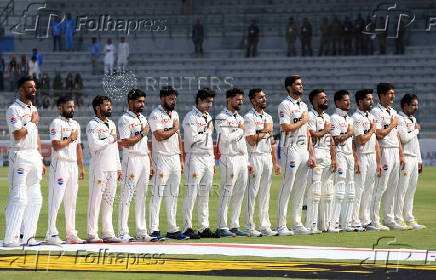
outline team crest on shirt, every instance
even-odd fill
[[[256,174],[254,172],[252,175],[253,180],[255,177],[256,179]]]
[[[406,172],[404,172],[404,176],[407,176],[409,174]]]
[[[281,118],[284,117],[284,111],[280,111],[279,114]]]
[[[342,175],[343,173],[343,169],[342,168],[338,168],[338,174]]]
[[[192,178],[197,178],[197,174],[195,173],[193,173],[192,176]]]
[[[386,171],[388,170],[388,165],[386,164],[384,165],[383,166],[383,170]]]
[[[57,181],[58,185],[63,185],[64,183],[64,179],[62,178],[58,178]]]
[[[295,161],[290,161],[289,166],[292,168],[296,167],[295,166]]]
[[[15,124],[17,122],[15,118],[16,117],[11,117],[10,119],[10,123],[13,124]]]
[[[130,173],[129,178],[133,180],[135,177],[135,175],[133,174],[131,174]]]
[[[24,174],[24,168],[18,168],[17,170],[17,174],[21,175]]]
[[[160,173],[159,176],[161,178],[163,178],[163,173]]]
[[[56,130],[54,128],[50,130],[50,135],[55,135],[56,134]]]
[[[332,122],[330,126],[331,126],[331,130],[332,132],[335,128],[335,126]]]
[[[102,180],[97,180],[97,184],[102,184]]]
[[[230,178],[233,179],[234,178],[234,174],[232,174],[234,173],[230,174]]]

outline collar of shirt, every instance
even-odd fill
[[[230,116],[232,116],[236,118],[240,115],[239,114],[238,112],[235,114],[230,111],[226,108],[225,107],[224,112]]]
[[[381,103],[378,103],[377,106],[379,108],[384,111],[386,111],[390,116],[391,112],[390,111],[391,107],[387,106],[389,107],[387,108],[381,105]]]
[[[264,115],[265,117],[265,113],[264,111],[261,115],[260,113],[256,111],[254,107],[251,108],[251,109],[253,113],[256,117],[261,117],[263,120]]]
[[[320,118],[324,119],[324,111],[322,115],[319,114],[316,110],[312,109],[311,111],[313,112],[316,117],[322,117]]]
[[[136,118],[140,118],[141,114],[138,114],[138,115],[133,112],[129,110],[128,112],[127,110],[127,115],[128,113],[131,117]]]
[[[25,103],[18,99],[16,99],[16,103],[22,107],[25,108],[23,107],[28,107],[30,109],[32,105],[32,103],[29,105],[25,104]]]
[[[209,114],[206,110],[205,115],[201,112],[201,110],[200,112],[196,106],[193,106],[193,109],[198,116],[201,117],[209,117]]]
[[[406,115],[402,110],[400,113],[399,111],[399,115],[400,115],[409,119],[414,123],[415,117],[413,115],[411,116]]]
[[[347,111],[345,111],[339,108],[336,108],[336,113],[339,115],[343,117],[347,117],[348,115],[347,116]]]
[[[166,114],[170,117],[171,120],[172,118],[172,112],[171,114],[172,111],[169,112],[169,111],[164,110],[162,106],[160,105],[159,104],[158,108],[160,111]]]
[[[70,123],[72,119],[71,118],[67,118],[60,115],[59,114],[59,118],[64,121]]]
[[[101,118],[95,117],[94,116],[94,120],[99,123],[101,123],[107,126],[109,126],[110,122],[110,119],[107,119],[108,122],[107,123],[100,119]]]
[[[298,101],[294,99],[290,96],[288,94],[287,99],[288,100],[292,102],[292,103],[298,106],[300,106],[302,102],[300,98],[300,101]]]
[[[363,116],[367,117],[368,119],[369,115],[369,112],[364,112],[359,109],[357,109],[357,112]]]

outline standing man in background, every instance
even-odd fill
[[[121,37],[120,40],[120,42],[118,46],[118,51],[117,56],[118,54],[118,60],[117,64],[118,68],[118,71],[125,71],[127,67],[129,54],[130,54],[129,49],[129,43],[125,41],[125,37]]]

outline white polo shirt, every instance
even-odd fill
[[[300,121],[302,116],[303,112],[308,112],[308,108],[306,104],[302,101],[297,101],[289,96],[279,104],[278,108],[278,112],[280,124],[292,124]],[[302,148],[307,148],[308,144],[307,133],[307,123],[304,124],[294,132],[285,133],[281,129],[281,134],[280,147],[287,147],[292,146]]]
[[[114,171],[121,170],[121,166],[120,161],[117,141],[114,142],[114,139],[111,134],[116,134],[116,127],[113,121],[108,119],[108,123],[103,122],[102,120],[95,116],[88,124],[86,130],[91,157],[91,164],[94,170],[105,171]]]
[[[243,117],[238,113],[234,114],[225,108],[217,115],[216,120],[217,139],[218,145],[221,155],[230,156],[235,156],[240,155],[248,157],[246,142],[244,136],[244,131],[238,127],[239,123],[244,123]]]
[[[10,150],[38,150],[38,132],[37,125],[31,122],[32,112],[37,111],[36,106],[31,105],[27,105],[18,99],[11,105],[10,105],[6,113],[6,119],[8,123],[10,138]],[[14,137],[13,132],[22,128],[22,127],[26,127],[27,133],[23,138],[19,140],[15,140]]]
[[[403,151],[404,155],[410,156],[412,157],[416,157],[419,163],[422,163],[421,153],[420,151],[420,147],[417,135],[419,134],[419,130],[415,128],[416,122],[416,118],[413,116],[408,116],[403,112],[399,112],[399,133]]]
[[[331,116],[332,128],[332,135],[334,136],[338,136],[347,133],[349,125],[353,125],[353,119],[347,115],[347,111],[344,111],[338,108],[336,108],[336,112]],[[351,154],[353,153],[352,146],[353,137],[349,137],[344,141],[336,145],[336,152],[340,152],[346,154]]]
[[[51,123],[49,127],[50,140],[65,140],[71,136],[72,130],[78,130],[78,136],[77,140],[71,141],[68,145],[61,149],[57,151],[52,148],[52,157],[53,159],[70,161],[75,163],[77,160],[77,145],[81,143],[81,137],[80,126],[78,122],[72,119],[68,119],[61,116],[57,116]]]
[[[179,118],[179,117],[176,111],[168,112],[163,109],[161,105],[160,105],[152,111],[149,117],[149,121],[150,127],[153,132],[157,130],[162,130],[166,131],[174,127],[174,121]],[[174,133],[171,137],[165,140],[161,141],[157,141],[153,133],[152,136],[152,150],[153,154],[164,155],[169,156],[176,155],[180,155],[180,150],[178,137],[178,133]]]
[[[265,119],[269,123],[273,123],[272,117],[268,113],[264,111],[263,114],[258,113],[253,107],[250,111],[248,111],[244,117],[244,121],[246,128],[245,132],[245,136],[255,135],[260,131],[264,129]],[[249,153],[262,154],[270,154],[272,150],[271,143],[271,138],[273,136],[268,133],[258,142],[254,146],[250,146],[247,141],[247,148]]]
[[[213,133],[209,128],[209,126],[213,126],[212,122],[212,118],[208,112],[202,113],[194,105],[193,109],[186,114],[183,120],[184,138],[184,149],[186,153],[201,154],[210,156],[214,155],[213,148],[213,141],[212,137]]]
[[[126,139],[134,137],[136,135],[140,134],[142,127],[145,127],[148,123],[145,116],[140,113],[137,115],[130,111],[123,113],[118,122],[118,128],[120,136],[120,139]],[[148,147],[147,134],[142,139],[138,141],[135,145],[127,147],[123,147],[123,154],[132,154],[144,156],[148,156]]]
[[[357,109],[352,116],[354,127],[354,136],[356,137],[360,135],[367,134],[370,130],[371,124],[375,119],[373,115],[368,112],[364,112],[358,109]],[[376,152],[375,148],[376,146],[376,135],[377,134],[373,133],[368,141],[361,147],[356,140],[357,154],[372,154]]]
[[[392,117],[398,116],[397,112],[392,108],[387,108],[383,107],[380,103],[371,110],[371,114],[375,117],[376,121],[376,129],[386,129],[390,125]],[[398,127],[394,127],[389,134],[386,135],[383,139],[379,140],[380,147],[385,148],[399,148],[398,135]]]
[[[314,110],[311,110],[308,115],[308,129],[317,132],[324,130],[325,124],[326,123],[331,126],[330,116],[326,113],[324,112],[322,116],[320,116],[318,112]],[[330,133],[326,133],[322,137],[318,139],[313,142],[313,147],[316,151],[317,149],[324,150],[330,150],[331,141],[330,137]]]

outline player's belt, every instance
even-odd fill
[[[54,157],[53,160],[57,160],[60,161],[60,160],[69,162],[73,162],[73,163],[77,162],[77,159],[74,159],[62,157]]]
[[[137,156],[148,156],[148,154],[140,153],[142,152],[132,151],[128,151],[124,152],[128,155]]]

